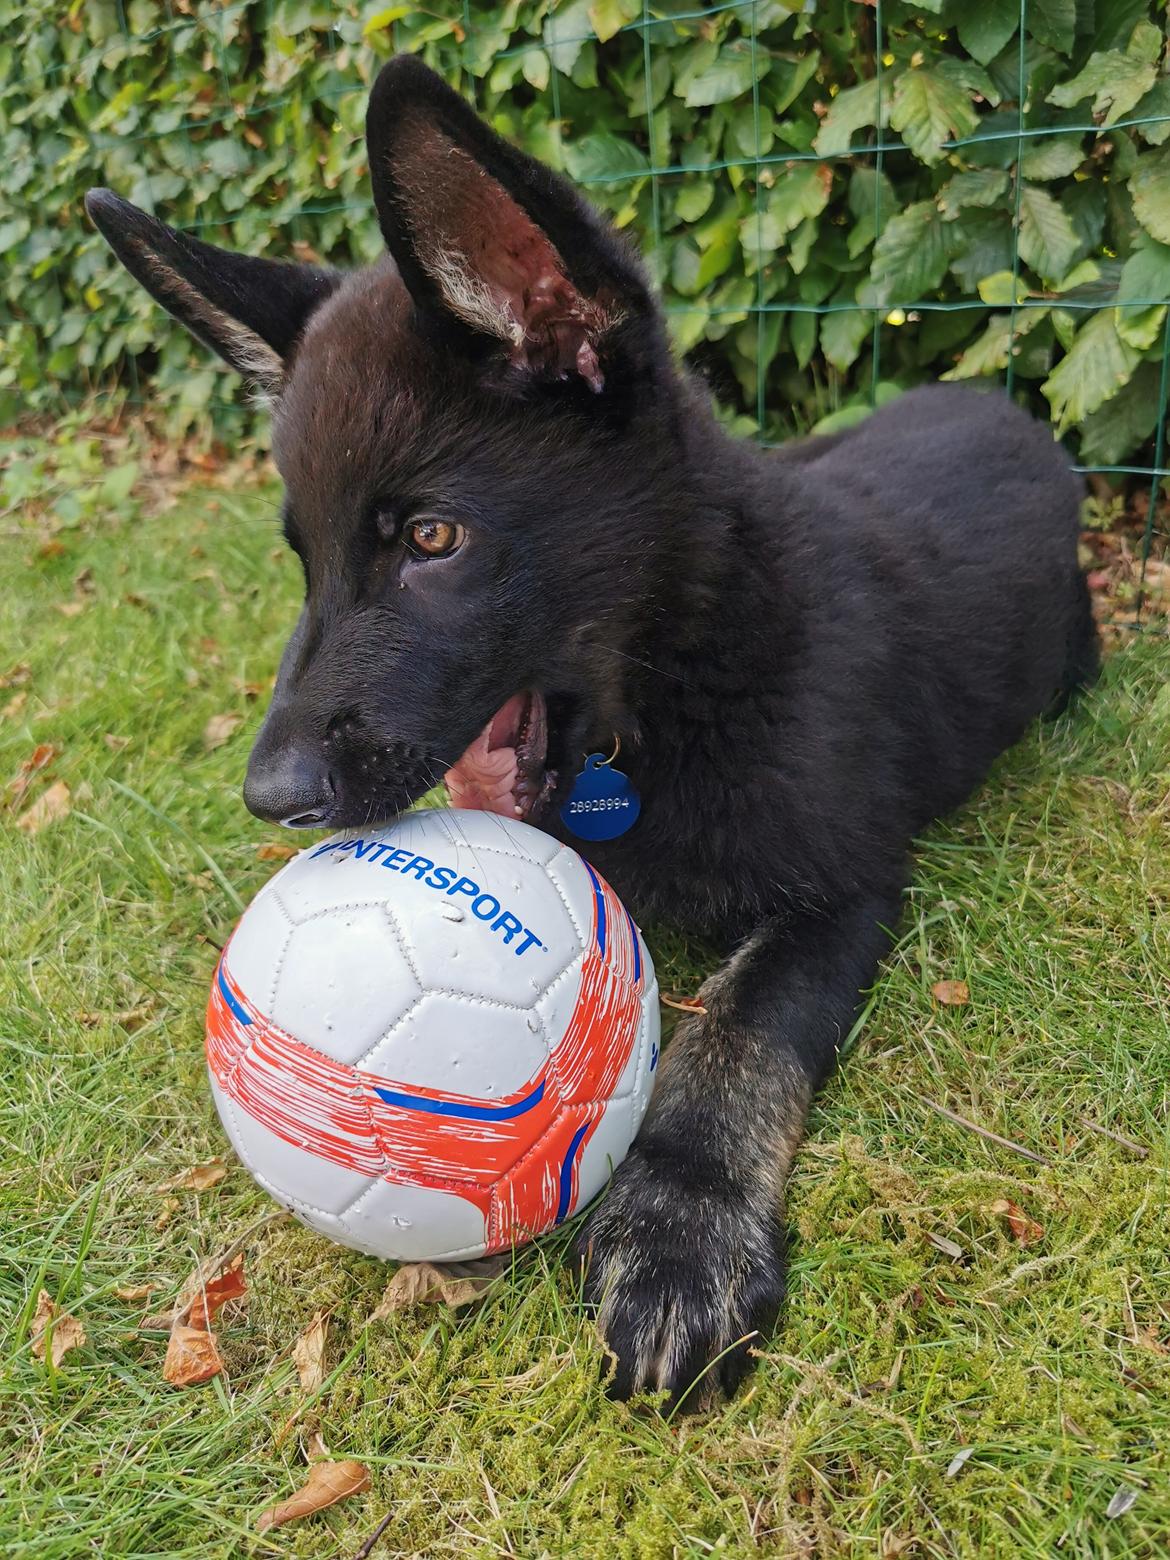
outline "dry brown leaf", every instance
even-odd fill
[[[356,1460],[344,1460],[335,1462],[318,1462],[311,1467],[306,1481],[290,1498],[267,1509],[257,1519],[257,1530],[261,1532],[313,1514],[368,1489],[371,1481],[368,1470]]]
[[[10,669],[8,673],[0,676],[0,688],[17,687],[27,684],[31,677],[31,668],[28,663],[18,663]]]
[[[0,715],[5,719],[10,719],[19,715],[24,709],[28,696],[27,690],[20,690],[8,700],[0,711]]]
[[[227,1174],[227,1168],[222,1159],[217,1156],[206,1162],[195,1165],[164,1182],[155,1188],[155,1192],[164,1193],[182,1190],[206,1191],[220,1183]]]
[[[415,1306],[443,1302],[453,1308],[482,1301],[496,1278],[507,1268],[510,1260],[506,1252],[495,1256],[464,1263],[440,1264],[425,1262],[402,1265],[390,1280],[378,1305],[369,1318],[370,1322],[386,1319],[392,1314]]]
[[[55,604],[55,610],[64,617],[71,618],[78,616],[85,610],[86,604],[85,600],[72,600],[67,602]]]
[[[106,732],[103,737],[104,744],[113,751],[120,751],[129,745],[131,739],[127,736]]]
[[[967,1005],[970,1001],[970,990],[966,981],[955,979],[940,981],[934,984],[931,989],[934,997],[941,1005],[952,1006],[960,1006]]]
[[[172,1196],[166,1196],[159,1213],[154,1222],[154,1228],[157,1232],[164,1229],[180,1206],[179,1198]]]
[[[224,1304],[231,1300],[240,1298],[248,1291],[243,1270],[243,1254],[237,1254],[221,1274],[201,1287],[192,1301],[187,1319],[191,1326],[206,1328]]]
[[[224,1368],[214,1335],[204,1328],[177,1323],[171,1329],[163,1371],[164,1379],[173,1386],[186,1386],[203,1383],[222,1373]]]
[[[68,816],[72,807],[72,799],[69,786],[63,781],[58,781],[47,789],[17,820],[17,827],[30,836],[38,834],[47,826]]]
[[[41,1289],[38,1294],[36,1309],[31,1323],[32,1353],[39,1360],[44,1361],[46,1356],[46,1337],[50,1330],[48,1349],[53,1367],[59,1367],[68,1352],[86,1343],[86,1334],[82,1323],[68,1313],[61,1311],[45,1290]]]
[[[204,728],[202,739],[205,749],[211,751],[225,745],[242,721],[242,716],[237,712],[225,712],[211,717]]]
[[[160,1286],[156,1283],[150,1282],[138,1285],[118,1286],[113,1291],[114,1296],[119,1300],[130,1303],[146,1299]]]
[[[327,1313],[318,1312],[295,1342],[293,1348],[293,1357],[301,1387],[307,1393],[316,1393],[322,1386],[326,1377],[325,1360],[325,1348],[328,1320]]]
[[[999,1199],[991,1204],[989,1211],[993,1214],[1004,1217],[1017,1244],[1023,1247],[1030,1245],[1043,1238],[1044,1232],[1043,1226],[1029,1216],[1015,1203],[1008,1199]]]
[[[10,805],[15,808],[20,803],[31,784],[34,776],[46,768],[60,753],[61,749],[52,743],[42,743],[35,748],[30,756],[23,761],[17,773],[8,783],[9,799]]]
[[[258,846],[256,850],[257,859],[263,861],[287,861],[299,854],[299,848],[268,841]]]

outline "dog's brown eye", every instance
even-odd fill
[[[404,526],[402,534],[405,541],[412,551],[427,557],[441,557],[451,554],[461,546],[465,537],[465,528],[458,523],[435,518],[424,518],[409,522]]]

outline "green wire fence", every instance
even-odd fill
[[[800,0],[729,0],[703,7],[672,0],[516,0],[488,7],[461,0],[427,6],[325,5],[319,0],[167,0],[165,8],[139,0],[112,0],[117,24],[91,48],[37,67],[53,44],[36,27],[58,22],[55,8],[26,24],[30,48],[7,72],[26,103],[39,93],[68,119],[75,96],[91,93],[100,73],[126,93],[128,129],[99,111],[74,161],[98,183],[112,161],[141,162],[139,197],[176,225],[231,244],[238,219],[221,209],[175,216],[168,148],[227,142],[242,150],[223,167],[243,167],[257,121],[322,146],[331,133],[356,146],[362,107],[379,58],[401,47],[420,51],[498,123],[540,155],[562,157],[577,182],[638,234],[682,342],[707,366],[734,330],[739,380],[715,378],[739,427],[769,446],[818,419],[788,416],[786,397],[799,379],[821,371],[799,343],[824,339],[824,321],[837,314],[857,330],[855,363],[822,374],[830,424],[854,417],[913,377],[930,377],[938,361],[907,363],[904,334],[945,315],[988,322],[1006,309],[999,376],[1007,394],[1037,396],[1021,379],[1021,355],[1040,320],[1055,332],[1048,356],[1070,351],[1086,318],[1111,310],[1135,320],[1162,309],[1158,340],[1122,355],[1134,373],[1139,356],[1155,403],[1136,407],[1136,425],[1151,428],[1122,459],[1082,462],[1079,470],[1148,486],[1142,567],[1152,552],[1167,466],[1165,413],[1170,395],[1170,282],[1136,297],[1087,282],[1059,290],[1031,281],[1019,241],[1029,222],[1056,221],[1023,171],[1034,147],[1092,137],[1073,179],[1113,181],[1106,199],[1116,200],[1118,155],[1154,186],[1170,129],[1170,73],[1145,26],[1165,27],[1165,6],[1096,0],[1095,36],[1109,39],[1114,11],[1138,30],[1095,53],[1082,41],[1065,75],[1101,57],[1149,88],[1122,114],[1102,113],[1109,84],[1045,124],[1037,105],[1070,98],[1050,59],[1057,14],[1081,14],[1070,0],[1043,0],[1039,42],[1028,14],[1042,0],[987,0],[981,19],[950,21],[947,0],[851,0],[799,10]],[[905,203],[887,210],[897,183],[969,164],[1007,173],[991,216],[1011,213],[1010,263],[994,299],[946,280],[901,297],[848,270],[851,296],[819,296],[800,285],[822,242],[839,248],[843,229],[833,207],[803,256],[773,243],[772,185],[811,165],[825,192],[846,172],[850,196],[861,175],[870,175],[873,256]],[[724,276],[684,296],[679,255],[689,240],[675,209],[680,191],[699,178],[737,200],[744,260],[731,297]],[[347,259],[368,258],[377,247],[376,226],[360,179],[348,177],[361,153],[355,149],[337,195],[250,196],[262,222],[283,235],[270,252],[314,244],[322,225],[346,221]],[[312,127],[297,123],[307,104],[295,71],[281,90],[242,93],[252,39],[269,29],[296,42],[296,69],[328,70],[311,92]],[[714,39],[713,71],[726,67],[740,88],[680,124],[662,86],[685,47],[708,57]],[[101,329],[127,333],[114,363],[133,403],[149,399],[142,354],[165,332],[136,299],[118,314],[102,313]],[[135,103],[137,60],[171,49],[199,58],[203,82],[194,98]],[[818,73],[802,74],[801,54],[819,56],[819,76],[837,76],[813,110],[826,119],[850,91],[865,92],[870,118],[832,144],[801,144]],[[890,133],[893,114],[915,69],[940,132],[936,149],[922,135]],[[594,134],[590,101],[608,125],[615,118],[599,88],[582,87],[582,49],[640,110],[613,129]],[[997,29],[1008,39],[987,70],[964,59],[963,28]],[[715,154],[700,143],[706,115],[749,112]],[[798,120],[785,142],[776,136],[776,106],[800,82],[787,108]],[[574,166],[572,149],[582,136],[599,152],[590,167]],[[87,382],[60,386],[66,402],[109,380],[91,372]],[[214,393],[216,417],[231,404],[235,392],[225,375]],[[1138,231],[1138,243],[1170,257],[1170,209],[1166,210],[1167,245]],[[1093,171],[1101,144],[1110,143],[1115,162]],[[1118,263],[1104,238],[1094,248],[1106,268]],[[14,306],[18,342],[28,336],[19,299]],[[841,37],[853,41],[853,63],[843,67]],[[975,106],[963,111],[953,93],[961,89]],[[993,114],[984,83],[1001,99]],[[572,122],[560,136],[570,98]]]

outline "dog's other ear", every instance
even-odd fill
[[[654,319],[654,306],[640,268],[617,236],[564,180],[493,133],[463,100],[415,57],[402,55],[385,64],[371,93],[366,128],[372,187],[382,233],[418,308],[459,329],[506,344],[513,367],[539,379],[583,382],[596,392],[605,386],[607,344],[623,321]]]
[[[310,313],[338,286],[339,274],[323,268],[238,255],[177,232],[104,188],[89,191],[84,200],[87,212],[122,263],[159,303],[261,391],[269,395],[279,389],[286,360]]]

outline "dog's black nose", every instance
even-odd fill
[[[286,743],[270,753],[255,747],[249,761],[243,792],[246,806],[256,817],[292,828],[312,828],[326,826],[334,806],[336,793],[333,779],[323,760],[296,743]]]

